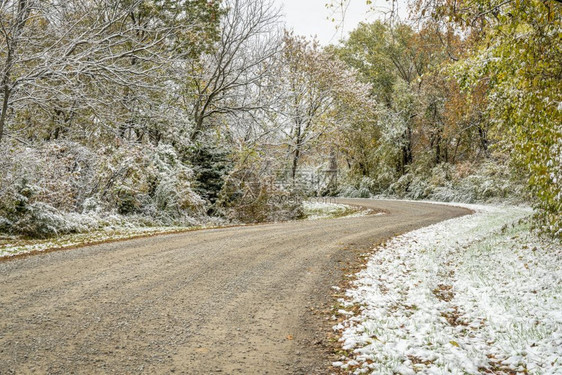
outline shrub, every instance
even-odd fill
[[[487,202],[502,199],[523,200],[525,196],[525,190],[522,181],[515,180],[504,165],[504,160],[489,160],[479,164],[466,163],[454,164],[442,163],[430,169],[419,167],[402,176],[385,191],[383,195],[409,199],[425,199],[448,202],[452,201],[469,203],[474,202]]]
[[[376,181],[368,177],[364,177],[358,182],[360,183],[352,184],[348,183],[341,189],[340,196],[352,198],[370,198],[374,189],[375,182]]]
[[[204,215],[204,201],[192,190],[193,172],[189,167],[180,161],[173,147],[163,144],[158,146],[134,144],[92,151],[81,145],[66,141],[46,142],[37,148],[11,145],[0,152],[0,232],[38,237],[96,229],[108,222],[122,224],[129,222],[142,225],[151,224],[192,224],[195,216]]]
[[[193,191],[192,186],[194,175],[193,171],[181,161],[173,147],[169,145],[162,144],[156,147],[148,145],[133,145],[110,151],[111,157],[105,160],[98,173],[99,179],[98,185],[102,187],[97,193],[97,201],[104,205],[106,211],[116,211],[120,214],[127,215],[139,214],[151,217],[163,224],[189,222],[191,217],[204,214],[204,201]]]
[[[302,205],[302,195],[283,190],[274,183],[275,179],[271,176],[260,176],[250,167],[236,170],[230,174],[226,180],[218,200],[217,205],[219,210],[223,215],[231,220],[248,223],[267,222],[271,222],[295,219],[303,216]]]

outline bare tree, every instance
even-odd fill
[[[264,81],[264,76],[270,73],[267,68],[269,61],[280,52],[281,40],[279,31],[280,13],[271,0],[226,0],[225,5],[225,14],[221,24],[220,38],[213,53],[207,54],[189,67],[189,72],[202,72],[188,77],[188,95],[194,123],[190,138],[194,142],[207,129],[211,127],[210,118],[218,114],[237,115],[263,109],[264,104],[259,95],[261,85]]]

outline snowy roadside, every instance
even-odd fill
[[[321,200],[305,201],[303,203],[303,209],[305,220],[314,220],[347,217],[360,217],[375,213],[372,211],[372,210],[362,208],[348,205],[330,202],[329,200],[319,199]],[[376,213],[377,214],[384,214],[382,213]]]
[[[204,227],[111,227],[111,228],[81,233],[61,235],[57,237],[45,239],[25,239],[15,236],[7,236],[0,238],[0,259],[19,255],[51,250],[56,250],[88,245],[93,245],[102,243],[162,234],[170,234],[190,231],[203,228]],[[214,226],[208,226],[209,229]]]
[[[147,227],[131,225],[127,226],[110,226],[105,229],[62,235],[56,237],[44,239],[26,239],[16,236],[0,236],[0,259],[26,254],[51,250],[56,250],[88,245],[93,245],[111,241],[116,241],[162,234],[171,234],[203,229],[226,227],[232,225],[216,219],[207,224],[188,227],[184,226],[170,227],[163,226]],[[321,201],[308,201],[303,203],[303,208],[306,219],[311,220],[345,217],[363,216],[370,213],[370,210],[364,210],[356,207]],[[235,225],[245,225],[239,223]]]
[[[559,244],[537,238],[521,220],[531,212],[523,208],[470,205],[460,205],[474,210],[476,214],[450,220],[397,237],[375,250],[364,270],[358,273],[357,279],[341,300],[340,323],[333,328],[341,335],[342,357],[332,365],[348,373],[405,374],[477,374],[484,373],[507,374],[521,373],[540,374],[562,374],[562,250]]]

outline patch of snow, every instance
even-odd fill
[[[369,215],[377,216],[386,214],[383,212],[374,212],[373,210],[342,204],[334,203],[327,201],[320,200],[318,201],[303,201],[303,207],[304,213],[307,220],[314,220],[330,218],[346,218],[361,217]]]
[[[332,218],[337,216],[346,215],[346,213],[354,213],[359,210],[347,205],[328,202],[322,201],[303,201],[303,209],[307,220],[315,220],[327,218]]]
[[[193,227],[175,227],[171,226],[153,227],[141,227],[132,225],[111,226],[95,231],[73,234],[68,234],[46,239],[36,239],[28,240],[15,236],[6,236],[1,238],[0,247],[0,258],[55,249],[62,249],[85,245],[93,245],[109,241],[115,241],[129,239],[146,236],[177,233],[200,229],[209,229],[221,226],[210,222],[210,224]]]
[[[384,212],[380,212],[372,213],[375,211],[368,209],[364,210],[360,210],[352,214],[344,216],[346,217],[344,218],[359,217],[363,217],[368,215],[373,216],[379,216],[386,215],[386,213]]]

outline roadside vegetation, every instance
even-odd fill
[[[411,20],[389,19],[362,24],[337,45],[325,46],[285,31],[279,8],[270,0],[197,0],[57,1],[13,0],[0,4],[0,235],[5,239],[42,239],[121,228],[197,227],[209,222],[250,223],[297,219],[303,217],[303,199],[322,196],[370,197],[375,196],[469,202],[509,201],[530,204],[536,209],[532,228],[559,239],[562,233],[562,75],[561,4],[555,1],[472,1],[459,8],[453,0],[413,0]]]
[[[159,226],[135,223],[129,218],[125,221],[118,215],[109,220],[96,222],[96,225],[76,232],[41,238],[31,236],[13,235],[4,235],[0,237],[0,258],[6,258],[43,252],[69,249],[86,245],[92,245],[165,234],[173,234],[205,229],[229,227],[234,221],[218,218],[208,218],[204,223],[178,226]],[[347,217],[356,217],[373,214],[383,214],[372,210],[359,208],[327,201],[323,199],[314,201],[303,201],[299,216],[294,220],[310,220],[331,219]],[[279,220],[283,220],[278,213],[274,216]],[[236,225],[245,225],[235,221]]]
[[[99,230],[91,230],[86,232],[61,235],[44,239],[32,238],[27,238],[20,236],[3,236],[0,240],[0,258],[18,256],[26,254],[56,250],[68,249],[81,246],[98,244],[129,239],[144,237],[162,234],[168,234],[185,232],[191,230],[200,229],[197,227],[173,227],[169,226],[163,227],[155,227],[125,226],[127,227],[106,228]],[[205,228],[210,228],[213,226],[205,226]]]

